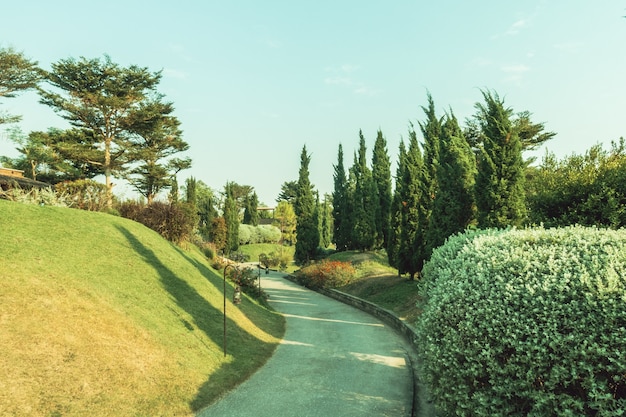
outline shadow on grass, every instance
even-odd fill
[[[268,334],[276,338],[281,339],[284,333],[284,324],[280,326],[273,326],[269,325],[268,321],[263,319],[267,317],[269,313],[261,314],[251,314],[263,310],[273,311],[273,308],[266,302],[264,304],[246,294],[242,294],[244,301],[238,308],[243,311],[253,324]],[[217,271],[209,268],[203,263],[192,257],[179,247],[174,248],[195,268],[214,286],[221,289],[223,288],[223,274],[223,270]],[[228,283],[227,291],[232,297],[232,284]],[[276,312],[271,313],[281,315]]]
[[[223,393],[229,390],[247,378],[252,372],[258,368],[260,357],[268,358],[278,344],[262,342],[242,328],[235,322],[227,317],[226,323],[227,335],[227,352],[232,358],[228,362],[224,361],[223,365],[215,372],[209,376],[208,380],[199,388],[194,399],[189,404],[192,410],[196,412],[207,406]],[[122,226],[117,226],[120,231],[139,255],[156,270],[164,287],[182,310],[186,311],[193,319],[195,326],[218,346],[223,346],[224,319],[223,311],[214,307],[190,285],[162,262],[153,251],[136,238],[131,232]],[[212,285],[221,290],[223,286],[223,281],[215,272],[193,259],[178,248],[180,254],[184,256]],[[181,318],[181,322],[189,331],[193,331],[193,326]],[[227,285],[227,297],[232,297],[232,285]],[[270,330],[272,326],[254,323],[264,330]],[[267,331],[277,338],[281,337],[280,331]],[[249,302],[241,307],[245,310],[251,308],[254,304]],[[233,309],[232,304],[227,307],[227,315],[229,307]],[[252,352],[250,345],[256,347]]]

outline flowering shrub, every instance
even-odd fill
[[[298,278],[301,283],[310,288],[334,288],[348,284],[354,277],[356,272],[351,263],[331,260],[321,260],[321,261],[311,264],[301,269],[298,274]]]
[[[577,227],[559,229],[537,229],[475,232],[456,236],[434,251],[430,261],[425,265],[420,289],[423,300],[420,305],[423,311],[416,324],[420,340],[418,351],[423,367],[422,371],[437,406],[444,415],[475,416],[574,416],[613,416],[626,415],[626,232]]]

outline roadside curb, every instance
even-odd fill
[[[391,327],[402,335],[412,348],[412,352],[406,352],[413,375],[413,400],[411,417],[433,417],[436,415],[425,385],[421,380],[418,372],[419,364],[415,354],[418,337],[414,330],[392,312],[366,300],[351,295],[334,289],[313,289],[318,293],[359,309],[379,319]],[[285,275],[284,278],[297,284],[301,285],[292,275]]]

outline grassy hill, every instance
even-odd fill
[[[232,306],[232,286],[227,283],[227,357],[223,353],[223,283],[221,271],[213,271],[196,248],[182,249],[162,239],[159,235],[139,224],[111,215],[45,206],[26,205],[0,200],[0,415],[57,416],[184,416],[191,415],[246,378],[271,355],[284,331],[283,317],[246,298],[239,307]]]
[[[347,251],[333,254],[330,259],[352,263],[357,272],[354,281],[337,289],[344,292],[369,301],[393,312],[408,324],[413,325],[418,314],[416,303],[418,299],[417,282],[409,280],[405,277],[399,277],[396,269],[389,266],[386,253],[382,252],[369,252]]]

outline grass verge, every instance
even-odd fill
[[[386,255],[384,251],[368,252],[345,251],[330,255],[329,259],[346,262],[351,262],[357,272],[354,280],[347,285],[337,288],[339,290],[371,302],[393,312],[400,318],[410,325],[414,323],[418,313],[416,306],[418,299],[417,285],[415,281],[411,281],[404,277],[398,276],[396,269],[389,266]]]
[[[284,332],[284,318],[246,297],[239,308],[231,304],[233,286],[227,283],[227,356],[223,352],[223,280],[220,271],[214,271],[195,247],[183,249],[164,240],[156,233],[135,222],[105,214],[68,209],[27,205],[0,200],[0,229],[3,235],[0,250],[0,352],[0,415],[57,416],[107,416],[136,415],[191,416],[248,377],[270,357]]]

